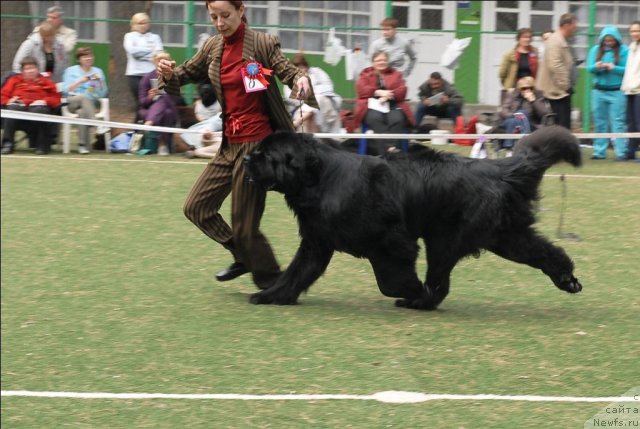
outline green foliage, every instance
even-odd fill
[[[232,262],[227,252],[200,233],[182,216],[182,203],[205,162],[95,154],[81,159],[70,156],[30,157],[21,155],[2,158],[2,389],[46,391],[275,394],[286,393],[371,394],[389,389],[433,393],[583,396],[616,396],[637,385],[638,317],[638,239],[640,232],[637,191],[640,175],[637,165],[598,161],[577,170],[565,165],[554,168],[543,182],[538,229],[555,239],[562,202],[559,174],[567,173],[567,197],[563,231],[577,234],[582,241],[555,240],[572,256],[585,291],[573,296],[557,290],[543,273],[487,254],[462,261],[454,271],[451,293],[437,312],[422,312],[393,308],[393,300],[380,295],[368,262],[337,253],[325,274],[295,306],[251,306],[246,299],[256,290],[247,275],[229,283],[215,283],[212,273]],[[579,427],[605,404],[444,401],[400,405],[365,401],[278,401],[96,400],[2,397],[2,427],[173,428],[177,427],[226,428],[452,428],[506,428]],[[299,242],[295,220],[279,194],[271,193],[262,225],[283,267],[291,260]],[[425,264],[422,257],[417,268],[424,274]],[[228,220],[229,205],[222,210]]]

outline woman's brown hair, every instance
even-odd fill
[[[242,5],[243,7],[243,1],[234,1],[226,0],[237,10],[239,10]],[[205,3],[205,7],[208,9],[209,4],[214,2],[217,0],[206,0]],[[248,23],[246,16],[246,14],[243,14],[242,19],[243,23]]]

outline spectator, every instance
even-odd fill
[[[52,110],[60,106],[61,96],[57,91],[55,83],[50,79],[41,75],[38,68],[38,61],[33,57],[24,57],[21,62],[21,73],[10,77],[2,88],[1,93],[1,102],[2,108],[19,111],[26,111],[36,113],[50,114]],[[5,122],[1,154],[11,154],[14,149],[15,130],[26,126],[29,131],[30,138],[34,138],[33,145],[36,149],[36,154],[49,154],[51,145],[50,132],[50,127],[31,121],[26,121],[10,118],[4,118]]]
[[[517,127],[520,127],[519,131],[525,134],[532,132],[539,128],[543,122],[544,117],[552,112],[551,111],[541,91],[535,89],[535,80],[529,76],[519,78],[517,85],[517,91],[511,91],[506,95],[499,115],[500,127],[504,129],[506,133],[510,134],[518,132]],[[507,149],[509,151],[514,147],[514,139],[502,140],[502,148]]]
[[[614,26],[608,25],[603,28],[598,39],[599,43],[591,48],[588,55],[586,68],[593,76],[593,82],[594,86],[591,93],[591,103],[594,120],[595,132],[600,133],[612,132],[617,133],[622,133],[626,131],[626,105],[625,94],[620,90],[627,60],[627,46],[622,44],[622,38],[618,29]],[[609,138],[595,138],[593,142],[593,154],[592,159],[605,159],[610,140]],[[616,138],[614,146],[616,159],[621,160],[626,159],[627,149],[627,138]]]
[[[417,56],[410,42],[398,36],[397,35],[398,19],[387,17],[381,21],[380,26],[382,27],[383,37],[376,40],[371,44],[370,51],[371,54],[381,51],[385,51],[389,56],[389,62],[390,66],[400,72],[405,78],[409,76],[415,65]],[[405,57],[408,57],[408,62],[405,68]]]
[[[532,44],[533,33],[531,29],[527,28],[522,28],[518,30],[516,39],[518,44],[503,56],[499,72],[499,76],[503,89],[510,92],[514,90],[519,79],[526,76],[530,76],[535,78],[538,66],[538,51]]]
[[[553,33],[555,31],[552,29],[546,29],[548,30],[544,30],[541,34],[541,39],[542,43],[540,47],[538,49],[538,55],[539,63],[543,57],[544,51],[544,44],[549,38]]]
[[[104,72],[99,68],[94,66],[94,54],[90,47],[81,47],[77,49],[76,56],[78,64],[70,67],[65,70],[63,78],[63,93],[67,98],[68,104],[67,108],[72,113],[78,113],[80,118],[89,119],[94,119],[97,111],[100,105],[99,99],[104,97],[108,94],[108,89]],[[90,153],[89,125],[79,125],[79,140],[78,151],[81,155]]]
[[[291,119],[284,105],[276,80],[276,76],[287,86],[297,86],[298,90],[291,95],[313,98],[309,78],[289,62],[281,52],[279,40],[276,36],[251,29],[247,22],[244,3],[240,1],[217,1],[207,0],[205,5],[218,34],[208,40],[194,56],[178,67],[173,61],[159,60],[158,69],[162,76],[161,87],[165,86],[168,93],[179,94],[181,85],[209,80],[223,108],[223,140],[218,154],[206,167],[194,185],[184,205],[184,214],[209,237],[219,243],[233,255],[234,263],[215,275],[218,281],[229,281],[248,272],[252,273],[254,283],[261,289],[272,287],[282,273],[269,243],[259,228],[265,206],[266,192],[245,179],[244,158],[254,150],[263,139],[275,130],[293,130]],[[244,70],[247,74],[250,69],[268,83],[248,92],[250,83],[237,70]],[[231,213],[231,226],[226,223],[219,210],[230,192],[232,196]],[[259,75],[260,66],[273,71],[271,75]],[[252,62],[247,63],[246,58],[252,58]],[[310,99],[309,104],[318,107]]]
[[[631,24],[629,30],[631,41],[628,50],[628,56],[621,88],[626,95],[627,107],[627,120],[628,132],[640,132],[640,21],[636,21]],[[631,160],[636,159],[636,152],[638,151],[640,143],[640,138],[631,138],[628,143],[626,159]]]
[[[362,123],[375,133],[402,133],[406,131],[406,127],[414,127],[413,117],[409,104],[405,101],[407,88],[401,73],[389,65],[389,55],[384,51],[376,51],[372,57],[372,66],[364,69],[361,73],[356,84],[357,99],[352,127],[356,128]],[[398,141],[379,139],[370,143],[376,147],[375,153],[380,155],[391,149],[393,145],[398,145]]]
[[[123,45],[126,52],[127,58],[126,74],[130,91],[134,99],[136,115],[135,122],[140,120],[139,112],[140,108],[139,103],[139,88],[142,77],[155,69],[152,59],[154,53],[158,51],[163,51],[163,45],[160,36],[149,31],[150,27],[150,17],[145,13],[137,13],[132,16],[130,23],[131,32],[125,34]]]
[[[178,118],[177,105],[181,103],[181,97],[169,95],[158,89],[158,75],[155,66],[161,60],[171,60],[170,54],[164,51],[154,53],[152,61],[155,67],[141,79],[139,90],[139,102],[140,110],[139,114],[140,118],[144,120],[144,125],[153,125],[170,127],[175,125]],[[157,151],[158,155],[164,156],[169,155],[170,150],[172,134],[168,133],[159,133],[158,137],[159,139]],[[156,134],[150,134],[151,138]]]
[[[415,119],[416,125],[419,127],[422,120],[425,115],[435,116],[439,118],[449,118],[455,121],[457,117],[461,115],[463,103],[463,98],[458,92],[454,86],[443,78],[439,72],[433,72],[428,80],[420,86],[418,95],[420,102],[417,108]]]
[[[61,82],[64,71],[69,65],[69,58],[64,46],[56,36],[56,30],[51,22],[47,21],[43,21],[40,25],[37,33],[31,34],[20,46],[14,57],[12,69],[16,73],[20,73],[22,60],[26,57],[31,57],[36,59],[39,71],[49,73],[54,82]]]
[[[77,42],[77,31],[65,26],[63,20],[63,10],[58,6],[51,6],[47,11],[46,22],[50,22],[56,30],[56,36],[63,45],[68,55],[70,55],[74,48]],[[35,34],[39,32],[39,26],[36,26],[31,34]]]
[[[185,133],[180,136],[185,143],[191,148],[183,154],[187,157],[212,157],[218,149],[213,144],[214,137],[222,130],[221,108],[220,104],[216,99],[215,93],[211,84],[202,84],[198,86],[199,97],[194,103],[194,114],[199,122],[188,128],[192,131],[200,131],[201,135],[190,133]]]
[[[549,38],[545,43],[545,54],[538,70],[536,85],[538,89],[542,90],[545,97],[550,103],[552,109],[556,116],[556,123],[570,129],[571,123],[571,96],[574,90],[577,77],[576,62],[568,41],[577,31],[577,19],[574,14],[566,13],[560,17],[559,27]]]
[[[342,103],[342,98],[334,92],[333,83],[325,71],[317,67],[310,67],[304,55],[300,53],[294,56],[291,61],[295,65],[309,76],[313,87],[314,94],[319,105],[319,109],[312,108],[307,104],[303,104],[302,106],[289,98],[291,90],[287,87],[284,87],[285,103],[293,103],[294,107],[292,114],[293,123],[298,131],[302,130],[313,133],[319,132],[324,133],[339,133],[341,128],[340,108]]]

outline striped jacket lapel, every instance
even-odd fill
[[[221,105],[222,111],[224,111],[224,101],[220,78],[220,72],[222,52],[224,44],[223,37],[220,35],[217,35],[210,56],[210,60],[208,72],[209,78],[212,84],[217,99]]]

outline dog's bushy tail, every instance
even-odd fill
[[[561,161],[565,161],[577,167],[581,165],[582,161],[579,143],[576,137],[572,135],[568,129],[555,125],[540,129],[530,135],[526,136],[517,143],[514,150],[514,155],[519,155],[524,157],[537,168],[540,168],[542,173],[551,166]]]
[[[536,131],[520,140],[514,149],[514,154],[512,158],[504,158],[503,180],[509,183],[516,188],[529,199],[533,200],[538,198],[538,187],[547,169],[558,162],[565,161],[577,167],[582,164],[580,148],[578,141],[567,129],[559,126],[549,126]],[[514,162],[508,162],[509,159]]]

